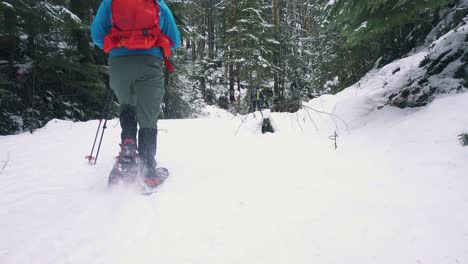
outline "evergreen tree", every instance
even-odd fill
[[[225,31],[225,39],[224,37],[225,48],[228,52],[227,57],[227,62],[229,66],[230,86],[230,93],[231,103],[234,99],[234,77],[237,77],[237,87],[240,87],[240,80],[246,80],[252,86],[260,87],[271,79],[273,68],[273,54],[279,42],[274,39],[274,26],[271,22],[272,16],[272,4],[268,1],[232,1],[226,9],[226,14],[228,22]]]
[[[321,0],[322,12],[320,23],[325,30],[324,34],[331,37],[339,45],[332,54],[339,55],[321,62],[321,67],[328,68],[332,74],[340,78],[340,82],[336,91],[348,86],[355,82],[379,62],[377,66],[382,65],[402,56],[417,45],[423,43],[426,36],[432,28],[437,14],[436,10],[456,1],[450,0],[415,0],[411,1],[405,0],[341,0],[331,1]]]
[[[337,0],[333,6],[330,6],[331,10],[330,15],[327,19],[333,21],[334,29],[341,29],[340,32],[346,37],[348,46],[365,45],[390,33],[393,37],[396,30],[401,30],[402,37],[406,37],[404,30],[409,29],[408,35],[415,25],[423,24],[417,20],[426,20],[426,24],[430,25],[431,20],[427,19],[427,15],[431,15],[433,11],[455,1],[451,0],[348,0]]]
[[[9,66],[0,66],[0,77],[3,84],[0,88],[2,96],[0,102],[1,106],[0,121],[7,129],[0,131],[3,134],[33,129],[40,127],[53,118],[60,118],[74,120],[83,120],[100,117],[105,100],[106,88],[105,82],[107,70],[101,66],[90,63],[91,53],[89,42],[85,40],[77,42],[77,36],[73,32],[77,29],[86,32],[87,27],[83,20],[67,9],[69,2],[65,1],[8,0],[0,4],[1,11],[4,15],[0,24],[4,25],[1,34],[1,40],[14,38],[15,48],[10,45],[0,47],[0,54],[8,54]],[[14,12],[16,20],[9,14]],[[12,99],[16,100],[14,104],[10,103]],[[79,33],[84,37],[86,33]],[[83,61],[84,56],[89,59]]]

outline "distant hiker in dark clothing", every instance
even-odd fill
[[[173,15],[163,0],[103,0],[94,19],[91,29],[91,35],[95,44],[109,54],[109,61],[110,87],[115,93],[120,104],[121,144],[121,151],[118,159],[120,163],[137,160],[137,148],[145,184],[151,188],[155,187],[162,182],[157,173],[155,156],[157,145],[157,120],[161,110],[160,106],[165,92],[163,72],[163,61],[169,71],[174,70],[168,58],[172,51],[180,46],[180,36]]]
[[[269,110],[270,106],[266,95],[262,92],[260,96],[260,102],[259,104],[261,109],[268,108]]]
[[[258,107],[258,110],[261,110],[260,105],[260,91],[256,88],[255,87],[251,89],[251,112],[255,112]]]

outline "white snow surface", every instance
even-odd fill
[[[309,110],[293,114],[270,114],[277,133],[264,135],[260,133],[261,113],[257,112],[246,117],[217,114],[217,118],[160,121],[159,146],[157,156],[160,165],[168,168],[172,174],[154,195],[142,196],[129,186],[110,191],[107,187],[107,177],[117,154],[120,129],[117,120],[111,120],[108,124],[97,166],[89,166],[83,158],[89,151],[99,121],[80,123],[56,120],[34,133],[0,137],[0,170],[6,165],[0,176],[0,263],[10,264],[35,263],[227,263],[360,263],[422,263],[426,264],[468,263],[468,148],[458,144],[457,135],[468,128],[468,92],[439,98],[425,108],[403,110],[387,106],[377,111],[379,93],[370,84],[358,90],[352,87],[335,96],[328,95],[312,100],[306,106],[322,111],[331,109],[347,123],[349,130],[336,117],[339,134],[337,151],[328,137],[337,128],[329,116]],[[403,68],[399,74],[407,74]]]
[[[98,124],[97,120],[83,123],[54,120],[34,133],[0,137],[0,264],[42,263],[53,264],[109,263],[230,264],[322,263],[391,264],[435,264],[468,263],[468,147],[462,147],[457,136],[468,130],[468,93],[441,95],[426,107],[406,109],[385,106],[388,96],[404,87],[410,78],[424,74],[419,64],[428,55],[437,50],[425,50],[371,71],[357,83],[336,95],[324,95],[303,104],[304,109],[294,114],[259,112],[245,116],[234,116],[215,107],[206,107],[204,119],[160,120],[157,159],[160,165],[168,168],[171,174],[155,195],[143,196],[130,186],[108,190],[107,178],[119,149],[120,128],[117,120],[109,120],[97,166],[89,166],[83,156],[89,154]],[[276,133],[261,134],[262,118],[270,118]],[[456,33],[446,36],[447,42],[462,42]],[[339,134],[336,151],[331,135]],[[446,48],[451,46],[438,41],[434,47]]]

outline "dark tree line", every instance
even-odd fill
[[[100,117],[102,111],[100,107],[105,101],[106,93],[106,81],[107,70],[102,65],[105,60],[102,54],[91,46],[89,42],[89,23],[98,4],[97,1],[48,1],[26,0],[13,0],[0,2],[0,22],[1,26],[0,43],[1,62],[0,67],[0,134],[6,134],[18,131],[31,130],[40,127],[53,118],[58,118],[74,120],[85,120]]]

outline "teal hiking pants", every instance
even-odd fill
[[[161,111],[161,105],[165,91],[164,86],[164,82],[162,60],[157,57],[149,55],[130,55],[122,56],[110,57],[108,62],[110,74],[110,87],[115,93],[120,104],[121,111],[129,107],[135,108],[136,112],[136,118],[140,128],[156,128],[158,117]]]

